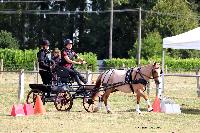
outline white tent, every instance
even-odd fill
[[[200,27],[196,28],[187,32],[174,36],[170,37],[167,37],[163,39],[163,46],[162,63],[162,69],[164,72],[164,62],[165,50],[166,48],[179,49],[193,49],[200,50]],[[163,73],[162,78],[163,82],[162,83],[162,89],[164,89],[164,75]]]
[[[181,49],[195,49],[200,50],[200,27],[199,27],[197,28],[196,28],[187,32],[174,36],[165,38],[163,40],[163,48]]]

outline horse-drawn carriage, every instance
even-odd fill
[[[146,89],[146,85],[147,85],[150,79],[154,79],[157,89],[160,83],[160,76],[162,72],[160,68],[160,64],[155,62],[156,63],[149,64],[145,66],[140,67],[132,68],[127,71],[123,70],[118,70],[112,69],[108,70],[101,74],[98,77],[95,85],[74,86],[70,77],[63,77],[62,74],[59,74],[59,71],[63,71],[61,70],[57,71],[57,80],[52,80],[53,84],[49,85],[37,84],[30,84],[30,88],[32,89],[29,93],[27,97],[27,103],[33,102],[34,104],[36,97],[36,95],[40,95],[43,101],[43,103],[48,102],[54,102],[55,106],[57,110],[64,110],[69,111],[72,107],[73,103],[73,99],[79,98],[83,98],[83,105],[86,111],[91,112],[96,112],[98,108],[98,104],[103,101],[105,105],[107,112],[110,113],[110,108],[108,104],[108,98],[111,93],[117,90],[127,93],[135,93],[137,99],[136,112],[140,113],[139,105],[140,101],[140,97],[142,97],[146,100],[148,107],[149,112],[153,110],[153,109],[148,98],[144,93]],[[102,90],[103,87],[103,95],[98,95]]]
[[[37,94],[38,95],[40,96],[43,103],[44,104],[47,102],[53,102],[55,106],[58,111],[68,111],[72,108],[74,99],[80,98],[83,100],[83,104],[84,108],[87,112],[95,112],[97,108],[100,97],[96,96],[94,99],[93,94],[97,94],[95,93],[97,92],[94,93],[94,86],[96,85],[80,85],[80,86],[75,84],[74,81],[70,75],[63,72],[62,68],[58,67],[60,68],[55,68],[55,70],[52,74],[52,79],[51,84],[46,85],[44,84],[28,84],[31,89],[27,96],[26,102],[35,104]]]

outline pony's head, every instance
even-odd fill
[[[155,62],[154,64],[153,62],[152,72],[152,76],[154,80],[156,85],[159,85],[160,84],[160,80],[159,82],[162,72],[162,70],[160,68],[160,63]]]

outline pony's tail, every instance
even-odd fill
[[[98,77],[96,81],[96,83],[93,89],[93,92],[95,92],[99,91],[101,84],[101,79],[103,75],[103,73],[101,73]]]

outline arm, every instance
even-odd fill
[[[45,52],[42,50],[40,50],[37,54],[38,62],[39,64],[39,68],[45,70],[50,71],[50,67],[48,63],[45,62]]]
[[[81,62],[77,62],[70,59],[69,58],[66,54],[64,57],[64,58],[68,63],[77,64],[81,64]]]
[[[81,64],[86,64],[88,62],[85,61],[83,61],[85,60],[81,58],[78,56],[79,55],[74,52],[75,57],[76,57],[78,62],[81,62]]]
[[[77,54],[77,59],[80,63],[81,61],[81,64],[87,64],[87,63],[84,59],[80,58]]]
[[[49,65],[45,63],[45,53],[43,52],[39,52],[38,55],[38,61],[40,65],[45,67],[49,67]]]
[[[78,61],[83,62],[85,60],[81,58],[77,55],[76,57]]]

